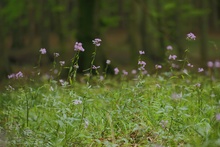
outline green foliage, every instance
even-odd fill
[[[26,2],[22,1],[18,3],[17,2],[16,0],[10,0],[8,1],[7,2],[7,3],[4,8],[0,10],[0,17],[3,18],[4,18],[5,22],[6,23],[10,25],[16,21],[14,20],[18,20],[23,14],[24,16],[25,10],[24,12],[25,8],[25,3]]]
[[[13,91],[7,91],[1,94],[1,105],[3,105],[1,112],[1,130],[5,130],[7,140],[6,142],[8,146],[28,146],[32,145],[61,146],[131,146],[135,145],[142,146],[142,145],[183,146],[220,145],[218,144],[220,122],[215,119],[215,115],[220,112],[218,107],[220,94],[219,88],[220,86],[218,82],[211,82],[208,78],[200,77],[175,78],[170,78],[165,75],[157,77],[150,76],[135,82],[129,82],[123,81],[119,83],[116,79],[107,79],[101,84],[92,86],[76,83],[71,86],[61,86],[55,81],[34,86],[26,86]],[[202,86],[196,86],[199,82]]]

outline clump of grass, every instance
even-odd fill
[[[219,146],[220,112],[219,106],[220,98],[220,85],[217,79],[214,80],[208,76],[187,73],[182,71],[175,71],[172,67],[170,71],[159,73],[158,70],[163,67],[159,64],[155,65],[156,71],[156,77],[145,73],[146,62],[140,59],[144,52],[139,52],[140,56],[138,62],[139,68],[139,72],[134,74],[133,80],[127,80],[128,71],[119,72],[119,68],[115,68],[116,73],[115,77],[106,78],[107,66],[104,70],[103,78],[101,83],[97,81],[96,84],[91,84],[91,77],[94,64],[96,49],[89,70],[89,79],[86,84],[75,82],[77,74],[77,68],[79,56],[79,50],[77,50],[76,54],[69,69],[68,81],[60,80],[55,80],[51,75],[47,81],[28,84],[23,84],[24,76],[21,72],[9,75],[11,83],[7,86],[7,90],[0,94],[1,107],[0,116],[0,131],[5,133],[0,133],[0,145],[3,137],[3,142],[9,146],[147,146]],[[16,81],[22,85],[16,87],[13,85]],[[81,44],[77,44],[77,49],[83,49]],[[96,47],[100,45],[100,41],[94,43]],[[173,55],[168,63],[173,62]],[[57,68],[55,62],[53,68]],[[199,70],[200,74],[205,71]],[[98,80],[95,77],[93,81]],[[110,64],[109,60],[106,64]],[[213,66],[208,68],[215,68]],[[59,75],[63,65],[60,70]]]

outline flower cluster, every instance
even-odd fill
[[[8,76],[9,79],[15,78],[13,79],[18,79],[23,77],[23,73],[20,71],[17,73],[13,73],[9,75]]]
[[[46,54],[46,49],[44,48],[42,48],[38,51],[42,54]]]
[[[187,34],[187,38],[185,39],[190,40],[195,40],[196,38],[196,37],[193,33],[189,32],[191,33]]]
[[[95,70],[100,68],[100,66],[98,66],[92,65],[92,69],[96,69]]]
[[[116,76],[119,72],[119,69],[117,67],[113,69],[115,70],[114,71],[114,72]]]
[[[61,61],[59,62],[61,66],[64,66],[65,62],[66,61]]]
[[[59,53],[54,53],[54,57],[59,57],[60,56]]]
[[[124,76],[128,75],[128,72],[126,70],[122,70],[123,75],[126,75]]]
[[[163,120],[158,124],[160,124],[162,128],[166,128],[168,124],[168,121],[167,120]]]
[[[59,81],[62,86],[67,86],[69,83],[68,82],[63,80],[64,79],[60,79]]]
[[[220,121],[220,113],[218,114],[216,114],[216,120],[219,121]]]
[[[137,75],[137,70],[134,69],[130,72],[135,75],[136,73]]]
[[[141,55],[145,54],[145,52],[143,51],[139,51],[140,56]]]
[[[188,67],[192,67],[194,66],[190,63],[188,63],[187,65]]]
[[[82,48],[82,43],[78,42],[76,42],[74,46],[74,50],[76,51],[80,51],[84,52],[85,51],[83,47]]]
[[[138,65],[140,65],[139,71],[140,70],[145,70],[146,62],[142,61],[138,61]]]
[[[109,64],[112,62],[110,60],[106,60],[106,64],[110,65]]]
[[[201,84],[200,83],[196,83],[194,86],[198,88],[202,87],[201,86]]]
[[[172,59],[174,60],[178,57],[176,55],[170,55],[169,57],[170,61]]]
[[[214,68],[220,68],[220,61],[216,60],[215,62],[209,61],[207,62],[207,66],[210,68],[216,67]]]
[[[180,100],[182,97],[182,93],[174,93],[171,95],[171,99],[176,100]]]
[[[102,40],[98,38],[97,38],[92,41],[95,46],[100,46],[100,43]]]
[[[157,65],[156,63],[155,68],[157,69],[161,69],[163,67],[161,65]]]
[[[73,104],[76,105],[81,104],[83,102],[80,100],[73,100]]]
[[[198,72],[203,72],[205,70],[202,68],[198,68]]]
[[[169,50],[173,50],[173,47],[170,45],[168,45],[166,49]]]

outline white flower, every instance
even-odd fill
[[[73,104],[76,105],[81,104],[83,102],[80,100],[73,100]]]
[[[198,68],[198,72],[203,72],[205,70],[202,68]]]
[[[106,64],[110,64],[112,62],[110,60],[106,60]]]

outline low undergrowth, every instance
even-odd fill
[[[100,66],[95,65],[95,58],[97,49],[100,45],[101,39],[95,39],[93,42],[95,46],[95,50],[93,54],[90,68],[86,70],[85,76],[81,77],[81,82],[77,82],[77,75],[79,56],[79,52],[85,51],[81,43],[76,43],[74,47],[76,53],[71,61],[71,67],[65,67],[65,61],[57,61],[58,53],[54,53],[54,63],[51,70],[52,74],[43,74],[40,68],[42,55],[46,54],[46,49],[41,49],[38,64],[34,69],[34,73],[40,80],[26,76],[21,72],[19,72],[9,75],[9,83],[5,91],[0,94],[0,146],[49,146],[53,147],[92,146],[125,146],[150,146],[154,147],[177,146],[220,146],[220,90],[219,73],[220,63],[218,59],[214,62],[210,61],[207,63],[208,69],[198,68],[198,73],[193,73],[189,71],[194,67],[187,59],[188,48],[185,52],[184,59],[180,59],[174,54],[172,46],[168,46],[166,56],[168,62],[155,65],[155,74],[149,75],[146,69],[146,62],[141,59],[145,52],[139,50],[138,69],[132,70],[130,74],[125,70],[120,70],[114,67],[114,76],[107,75],[107,70],[111,61],[107,60],[103,72],[99,71]],[[68,69],[68,77],[64,80],[58,78],[64,68]],[[195,40],[194,34],[189,33],[186,39]],[[161,72],[161,67],[166,67],[170,70]],[[61,64],[58,68],[56,63]]]
[[[61,86],[58,82],[54,81],[36,86],[31,87],[29,86],[20,88],[12,92],[8,91],[1,94],[1,131],[4,132],[6,142],[8,146],[145,146],[143,145],[153,146],[216,146],[220,145],[220,124],[219,120],[220,84],[200,76],[198,77],[183,78],[175,77],[170,78],[165,75],[155,77],[147,77],[141,80],[133,81],[122,81],[119,83],[115,79],[107,80],[101,84],[90,86],[83,84],[65,85]]]

